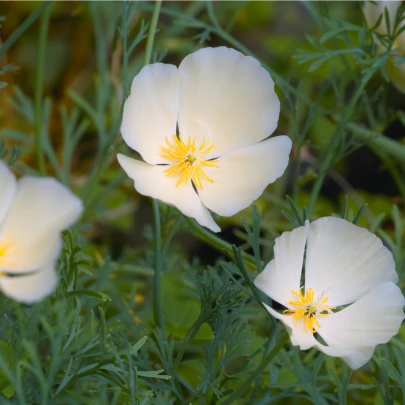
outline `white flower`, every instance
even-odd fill
[[[17,181],[12,173],[4,162],[0,161],[0,289],[8,296],[18,301],[26,303],[31,303],[42,299],[53,291],[57,282],[57,275],[55,269],[56,261],[62,248],[61,231],[74,223],[82,212],[82,202],[64,186],[51,178],[45,178],[23,177]],[[7,276],[8,273],[15,277]],[[30,273],[20,276],[19,274]]]
[[[278,121],[280,105],[274,90],[274,84],[268,72],[254,59],[226,47],[203,49],[187,56],[177,69],[174,65],[158,63],[145,66],[133,80],[131,94],[125,102],[121,132],[126,143],[133,149],[140,153],[145,162],[138,161],[119,154],[118,159],[122,167],[133,180],[137,191],[141,194],[159,199],[178,208],[183,214],[195,218],[199,223],[215,232],[220,230],[207,209],[224,216],[231,216],[248,206],[260,196],[266,186],[281,176],[286,169],[292,141],[285,135],[266,139],[275,129]],[[176,137],[176,127],[180,131]]]
[[[290,335],[292,344],[304,350],[314,347],[331,356],[342,357],[351,368],[356,369],[365,364],[371,357],[377,344],[388,342],[398,331],[404,317],[403,308],[405,300],[398,286],[394,284],[398,279],[392,254],[374,234],[345,220],[331,217],[325,217],[289,232],[285,232],[275,241],[274,258],[255,279],[255,285],[275,301],[284,306],[286,310],[280,313],[267,306],[267,310],[275,317],[284,323]],[[305,246],[306,248],[304,281],[301,281]],[[315,331],[324,340],[326,346],[314,338]]]
[[[378,1],[374,2],[366,1],[363,6],[363,11],[367,25],[371,28],[376,24],[381,14],[382,18],[380,23],[376,30],[379,34],[389,34],[384,13],[384,9],[386,9],[388,13],[391,33],[393,33],[398,10],[401,4],[401,1]],[[387,71],[391,81],[398,90],[405,93],[405,63],[399,63],[398,58],[390,57],[388,60],[386,65]],[[402,31],[396,38],[393,45],[395,50],[403,57],[405,56],[405,31]],[[404,27],[404,20],[397,27],[396,32],[397,32]],[[383,46],[376,37],[376,41],[381,48]]]

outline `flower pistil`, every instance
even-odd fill
[[[329,298],[325,297],[323,293],[315,299],[315,294],[312,288],[305,289],[305,295],[303,295],[304,286],[297,291],[292,290],[291,293],[299,299],[289,301],[290,305],[297,308],[283,311],[283,315],[293,316],[298,323],[303,317],[304,326],[309,329],[312,333],[316,333],[315,325],[319,328],[321,327],[317,319],[317,316],[329,316],[335,308],[327,304]]]
[[[219,167],[216,163],[219,159],[206,160],[204,156],[214,148],[214,145],[204,139],[198,147],[196,144],[196,138],[192,139],[189,137],[186,144],[179,136],[174,135],[172,144],[167,137],[166,142],[167,146],[162,146],[162,151],[161,156],[175,162],[165,170],[166,176],[180,176],[176,186],[177,187],[183,182],[187,184],[190,180],[193,182],[196,188],[203,188],[202,180],[204,179],[210,182],[214,181],[204,172],[203,167]]]

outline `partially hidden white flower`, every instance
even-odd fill
[[[292,141],[285,135],[266,139],[275,129],[278,122],[280,103],[274,91],[274,84],[269,74],[255,59],[225,47],[202,49],[187,56],[178,68],[173,65],[158,63],[145,66],[133,80],[131,94],[125,102],[121,132],[126,143],[140,154],[145,162],[132,159],[121,154],[117,155],[119,162],[128,175],[133,179],[136,190],[141,194],[159,199],[178,208],[183,214],[195,218],[199,223],[215,232],[220,230],[207,209],[223,216],[231,216],[248,206],[260,196],[266,186],[281,176],[286,169]]]
[[[368,28],[374,27],[381,15],[382,17],[381,22],[376,28],[377,32],[385,35],[389,34],[384,13],[385,8],[387,10],[389,19],[391,33],[393,33],[398,10],[402,2],[400,1],[366,1],[363,5],[363,11]],[[389,77],[391,81],[398,90],[405,93],[405,63],[399,63],[398,57],[390,57],[387,61],[386,66]],[[395,39],[393,47],[400,57],[405,57],[405,31],[402,31]],[[396,28],[396,32],[397,32],[404,27],[404,20]],[[381,48],[384,45],[382,45],[376,37],[376,41]]]
[[[67,188],[52,178],[38,178],[27,176],[17,180],[6,164],[0,160],[0,290],[6,295],[18,301],[26,303],[32,303],[40,300],[52,292],[57,284],[56,263],[62,247],[61,231],[75,222],[83,211],[82,202]]]
[[[283,322],[289,333],[292,344],[304,350],[314,347],[330,356],[341,357],[351,368],[356,369],[365,364],[371,357],[377,344],[388,342],[398,331],[404,318],[403,308],[405,304],[405,299],[396,283],[398,279],[392,254],[374,234],[345,220],[332,217],[325,217],[289,232],[283,233],[276,241],[274,249],[274,258],[256,278],[254,282],[257,287],[274,300],[286,308],[281,314],[266,305],[267,310],[275,317]],[[315,337],[316,332],[327,345],[319,342]],[[303,275],[304,251],[305,251],[305,270]]]

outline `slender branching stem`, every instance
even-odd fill
[[[244,393],[255,381],[259,377],[269,364],[279,352],[288,340],[288,335],[285,329],[284,334],[279,338],[277,343],[275,346],[263,360],[260,364],[243,383],[239,388],[230,395],[226,397],[218,402],[219,405],[231,405],[244,394]]]
[[[154,319],[156,324],[163,332],[165,331],[164,322],[162,302],[161,291],[162,258],[162,247],[161,232],[160,215],[159,202],[155,199],[153,202],[154,222],[155,226],[155,265],[154,288]]]
[[[157,24],[159,16],[162,0],[157,0],[155,3],[152,16],[151,24],[149,30],[146,47],[145,53],[144,64],[145,65],[149,64],[151,61],[152,52],[153,48],[154,40],[156,34]]]
[[[189,225],[195,232],[196,236],[205,242],[219,251],[225,253],[233,259],[233,250],[232,245],[226,242],[220,238],[216,236],[201,226],[194,220],[186,216],[185,215],[185,219]],[[254,257],[242,251],[242,257],[243,261],[251,267],[256,268],[256,261]]]
[[[11,47],[24,33],[37,19],[38,17],[42,15],[45,9],[49,7],[49,2],[44,2],[41,6],[37,8],[34,12],[19,25],[16,29],[5,41],[0,48],[0,57],[1,59]]]
[[[161,231],[159,202],[153,199],[153,205],[155,229],[155,266],[154,289],[154,319],[157,326],[162,330],[165,336],[165,330],[163,312],[161,292],[162,257],[162,248]],[[149,30],[146,47],[144,65],[150,64],[153,46],[156,33],[157,26],[162,0],[155,1],[151,23]]]
[[[41,175],[45,175],[46,173],[44,152],[43,143],[43,137],[42,106],[44,73],[45,55],[47,36],[50,15],[51,3],[48,3],[44,9],[41,19],[40,24],[37,59],[34,106],[35,116],[35,140],[38,169]]]
[[[335,161],[336,149],[342,136],[347,129],[350,120],[354,113],[358,101],[362,95],[367,84],[379,67],[379,63],[374,63],[369,69],[361,80],[343,114],[339,120],[335,131],[325,150],[322,165],[312,189],[308,205],[307,206],[307,212],[308,218],[311,218],[315,208],[316,203],[329,168],[333,163]]]

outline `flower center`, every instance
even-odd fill
[[[186,144],[180,136],[173,135],[173,142],[170,142],[168,138],[166,138],[166,146],[162,146],[162,151],[161,156],[174,162],[174,163],[165,170],[166,176],[178,176],[179,178],[176,187],[178,187],[183,182],[187,184],[190,180],[193,182],[196,188],[203,188],[202,180],[204,179],[210,182],[214,182],[203,170],[204,167],[219,167],[216,163],[218,159],[206,160],[205,155],[211,151],[214,147],[209,141],[203,140],[200,145],[196,145],[196,138],[192,139],[189,137]]]
[[[289,316],[293,316],[298,323],[303,317],[304,326],[308,328],[312,333],[316,332],[315,326],[319,328],[321,327],[317,319],[318,316],[329,316],[335,308],[327,304],[329,298],[325,297],[323,293],[315,299],[314,289],[310,288],[306,288],[304,296],[303,293],[304,287],[302,287],[297,291],[291,291],[294,296],[298,298],[298,301],[293,300],[289,301],[290,305],[297,308],[283,311],[283,314]]]

